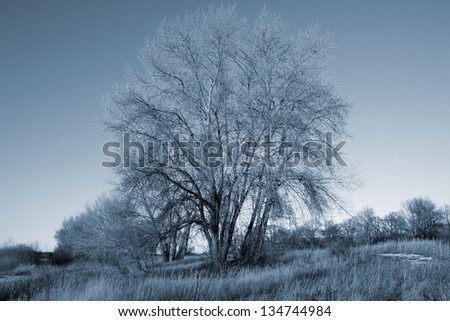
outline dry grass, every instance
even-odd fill
[[[14,277],[8,281],[0,281],[0,296],[8,291],[13,294],[9,299],[56,300],[226,300],[450,300],[450,246],[443,243],[430,241],[393,242],[351,249],[346,256],[332,256],[328,250],[303,250],[286,253],[279,261],[284,262],[277,267],[233,269],[224,275],[209,274],[199,268],[201,260],[193,260],[189,262],[168,264],[165,268],[152,275],[121,275],[115,269],[96,264],[81,264],[64,267],[52,267],[33,269],[30,276]],[[408,260],[394,259],[379,254],[402,254],[426,256],[433,258],[422,264],[412,264]]]

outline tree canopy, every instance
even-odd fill
[[[330,144],[330,135],[343,138],[349,106],[336,92],[332,83],[325,78],[324,71],[334,47],[330,34],[320,32],[316,25],[293,36],[280,17],[263,9],[252,25],[238,16],[235,7],[212,7],[206,11],[200,10],[172,20],[164,20],[158,27],[155,38],[148,41],[139,52],[140,68],[129,69],[127,84],[113,88],[106,101],[107,112],[106,128],[120,139],[126,134],[128,139],[133,141],[124,148],[136,147],[137,142],[148,149],[132,154],[125,159],[129,166],[119,166],[118,172],[122,179],[122,188],[132,195],[144,195],[150,203],[159,205],[150,210],[152,219],[164,217],[175,211],[181,216],[173,222],[175,230],[191,223],[199,228],[207,241],[213,261],[220,265],[226,261],[239,227],[243,235],[239,245],[242,260],[255,260],[263,247],[269,220],[281,217],[293,217],[303,210],[315,213],[322,213],[339,203],[338,189],[347,187],[349,182],[343,172],[345,168],[329,161],[335,151]]]

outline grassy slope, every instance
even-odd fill
[[[0,279],[0,298],[43,300],[450,300],[450,246],[438,242],[428,241],[394,242],[351,249],[349,253],[342,257],[331,256],[327,250],[304,250],[287,253],[280,260],[288,262],[275,267],[243,269],[232,271],[224,276],[209,276],[193,273],[188,276],[182,276],[179,272],[195,266],[195,262],[170,266],[171,273],[160,273],[154,276],[124,276],[114,269],[92,264],[74,265],[62,268],[52,267],[30,269],[28,276],[6,278]],[[386,253],[413,253],[433,258],[425,263],[418,263],[393,257],[386,257],[379,255]]]

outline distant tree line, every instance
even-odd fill
[[[190,248],[191,226],[182,224],[173,224],[183,219],[174,213],[169,222],[161,222],[157,225],[142,217],[136,209],[137,205],[118,196],[112,197],[104,196],[78,216],[67,219],[57,233],[58,246],[55,253],[60,253],[58,257],[98,260],[113,264],[122,269],[128,268],[130,263],[144,271],[151,269],[152,259],[157,255],[161,255],[164,261],[182,260]],[[311,219],[294,229],[287,229],[275,223],[269,224],[265,240],[264,254],[271,255],[292,249],[317,248],[328,248],[336,255],[352,246],[375,244],[380,242],[419,239],[431,239],[450,240],[450,205],[439,207],[427,198],[415,198],[405,202],[401,210],[390,213],[382,217],[376,215],[373,209],[365,208],[349,219],[338,222],[316,218]],[[239,238],[244,238],[244,232],[237,233],[237,242],[231,246],[230,253],[239,256]],[[266,259],[261,255],[260,260]]]
[[[339,223],[329,220],[323,221],[316,219],[308,221],[295,230],[288,230],[281,228],[275,229],[270,238],[273,247],[293,248],[321,248],[328,247],[332,250],[338,251],[353,246],[375,244],[380,242],[409,240],[413,239],[442,240],[450,241],[450,206],[437,207],[429,198],[415,198],[405,202],[403,208],[398,211],[390,213],[384,216],[378,216],[373,209],[368,207],[363,209],[354,216]]]
[[[45,265],[50,264],[63,265],[69,263],[73,260],[72,253],[64,252],[61,247],[53,252],[44,252],[39,250],[39,246],[36,244],[31,245],[27,244],[5,244],[0,247],[0,274],[3,272],[11,271],[21,266],[32,265]]]

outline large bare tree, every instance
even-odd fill
[[[119,173],[129,187],[145,184],[165,202],[170,204],[173,193],[195,205],[196,214],[189,217],[190,222],[200,227],[208,244],[213,261],[219,266],[225,263],[238,226],[243,227],[243,237],[240,245],[242,259],[252,261],[261,253],[269,220],[275,217],[293,215],[303,210],[320,213],[337,204],[336,190],[347,185],[341,166],[331,164],[329,155],[335,152],[330,146],[329,133],[342,137],[345,133],[345,120],[350,106],[336,94],[333,86],[322,74],[333,48],[331,37],[314,26],[293,36],[287,26],[278,16],[263,10],[253,24],[249,24],[238,16],[234,7],[222,7],[201,10],[170,21],[164,20],[159,26],[154,39],[148,41],[140,51],[141,68],[130,70],[127,84],[114,88],[107,100],[108,117],[105,122],[108,129],[120,139],[126,134],[128,139],[142,144],[146,151],[127,158],[129,165],[120,168]],[[168,186],[173,191],[164,196],[159,193]],[[305,144],[316,142],[305,154]]]

